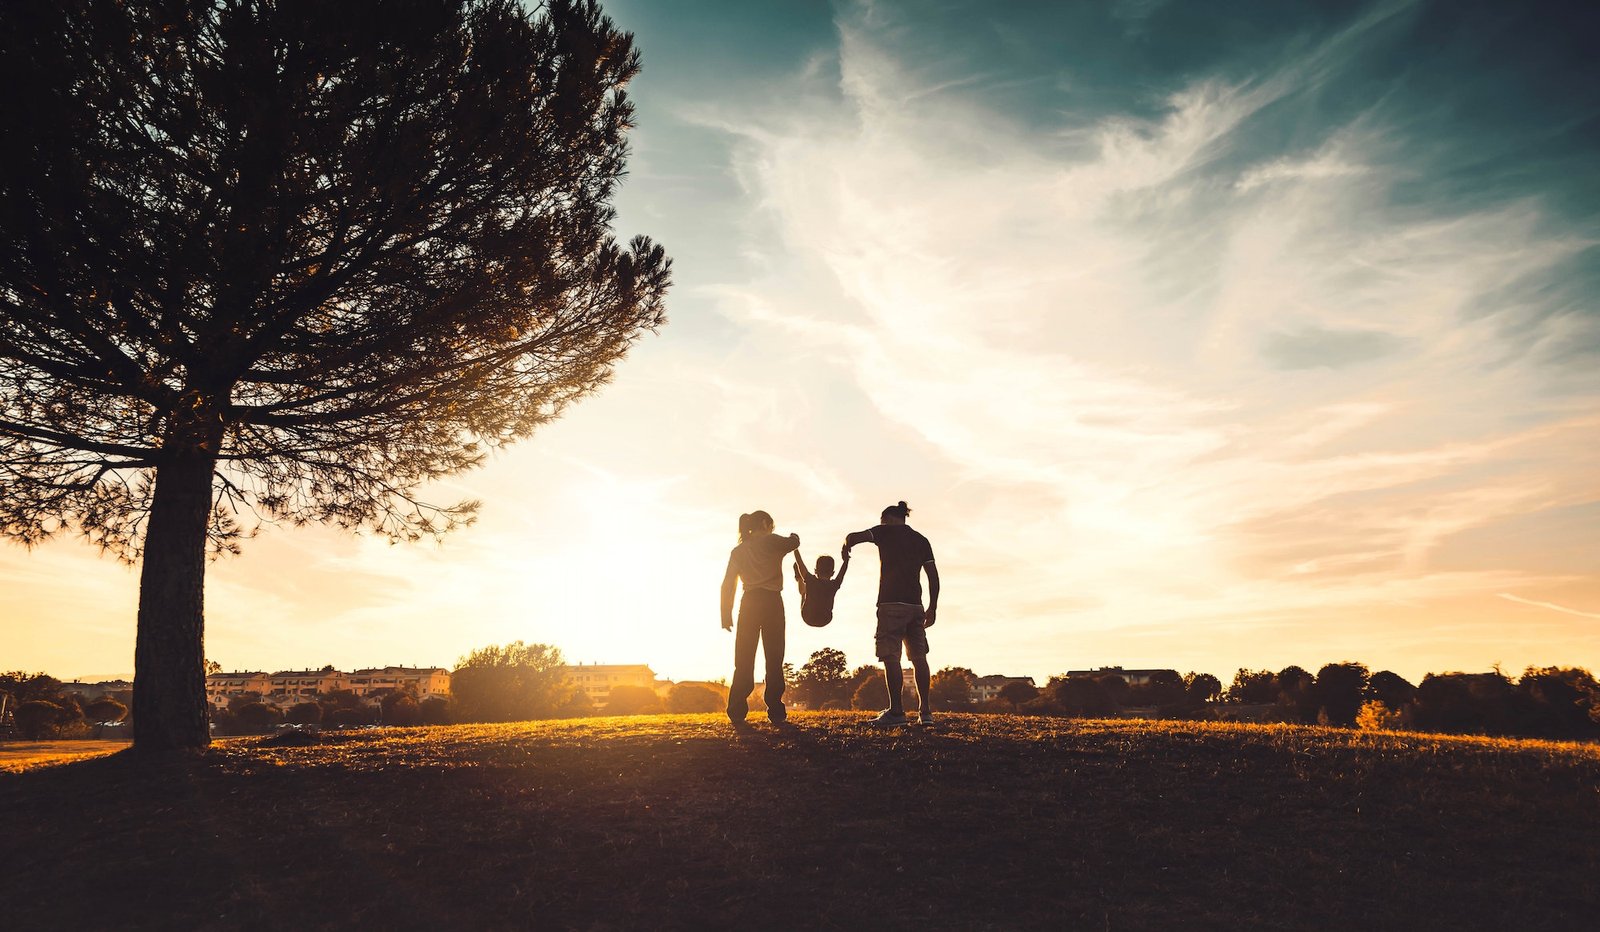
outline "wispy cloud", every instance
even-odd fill
[[[1533,356],[1508,357],[1496,330],[1528,308],[1476,309],[1482,295],[1525,276],[1551,273],[1590,244],[1531,201],[1424,212],[1395,205],[1391,191],[1424,166],[1396,162],[1384,128],[1370,120],[1326,128],[1326,143],[1311,155],[1268,153],[1240,169],[1236,133],[1266,109],[1335,74],[1367,30],[1405,5],[1389,6],[1282,70],[1231,83],[1203,77],[1170,93],[1160,116],[1086,112],[1071,131],[1093,141],[1088,158],[1064,159],[1050,138],[965,101],[936,75],[902,69],[900,55],[863,19],[841,18],[844,111],[764,124],[746,135],[738,171],[793,254],[791,269],[827,268],[825,287],[794,278],[743,317],[746,327],[852,360],[856,385],[885,423],[918,436],[937,457],[925,495],[955,482],[956,498],[938,502],[970,565],[983,568],[984,613],[1008,617],[1004,633],[984,632],[985,650],[1020,657],[1033,639],[1066,623],[1132,625],[1151,618],[1323,622],[1339,612],[1398,601],[1418,606],[1550,582],[1549,573],[1449,563],[1440,548],[1463,532],[1514,517],[1593,500],[1598,491],[1572,450],[1600,442],[1600,426],[1551,387],[1567,377]],[[1053,597],[1062,611],[1044,620],[1032,608]],[[919,105],[918,81],[939,92],[937,104]],[[736,132],[747,113],[721,123]]]
[[[1509,593],[1498,593],[1499,597],[1512,602],[1546,609],[1579,617],[1594,619],[1600,619],[1600,613],[1584,611],[1550,602],[1526,599]]]

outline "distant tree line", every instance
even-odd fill
[[[1110,670],[1088,675],[1052,677],[1042,688],[1023,682],[1008,683],[995,697],[979,703],[973,699],[977,676],[969,668],[947,667],[934,674],[930,687],[936,711],[1004,712],[1084,717],[1138,714],[1163,718],[1252,720],[1338,726],[1580,740],[1600,738],[1600,682],[1585,668],[1531,667],[1514,680],[1500,672],[1427,674],[1418,685],[1389,670],[1373,673],[1361,662],[1327,663],[1314,674],[1296,665],[1277,671],[1240,669],[1227,687],[1212,673],[1157,671],[1138,684]],[[873,710],[887,707],[889,698],[878,667],[862,666],[850,671],[843,652],[825,647],[787,677],[791,697],[808,708]]]
[[[104,724],[124,723],[128,720],[131,692],[125,691],[89,699],[72,690],[60,681],[43,673],[27,673],[23,671],[0,672],[0,694],[9,719],[9,725],[17,737],[29,740],[97,737]]]
[[[1587,669],[1572,667],[1529,667],[1515,679],[1496,669],[1488,673],[1428,673],[1415,685],[1389,670],[1370,673],[1363,663],[1347,662],[1324,665],[1315,675],[1295,665],[1277,672],[1240,669],[1222,696],[1223,705],[1270,707],[1273,720],[1380,729],[1396,728],[1422,731],[1579,740],[1600,738],[1600,684]]]
[[[1053,677],[1042,687],[1012,681],[986,702],[973,701],[977,677],[970,668],[945,667],[933,675],[931,689],[936,710],[1085,717],[1121,716],[1253,721],[1572,740],[1600,740],[1600,684],[1586,668],[1530,667],[1515,679],[1501,672],[1428,674],[1416,685],[1390,670],[1370,672],[1366,664],[1347,662],[1325,664],[1314,674],[1296,665],[1278,671],[1239,669],[1226,687],[1213,674],[1157,671],[1138,684],[1115,672]],[[470,722],[501,722],[603,715],[715,712],[726,707],[727,687],[719,682],[677,684],[663,696],[644,686],[616,686],[598,707],[565,673],[561,652],[554,646],[519,642],[476,649],[458,661],[452,680],[452,697],[420,699],[412,685],[360,697],[348,690],[333,690],[282,710],[254,692],[237,696],[210,714],[218,735],[264,733],[284,724],[354,727],[375,724],[407,726]],[[0,672],[0,687],[14,736],[30,740],[94,737],[105,723],[127,723],[129,695],[112,693],[90,701],[45,673]],[[878,666],[849,667],[844,652],[824,647],[799,668],[785,666],[789,699],[808,709],[877,711],[888,706],[888,694]],[[752,708],[763,710],[759,689],[752,697]]]
[[[442,697],[419,698],[415,685],[407,684],[397,688],[377,690],[364,697],[346,689],[320,693],[285,709],[267,702],[260,693],[247,692],[231,697],[225,707],[212,709],[210,713],[212,724],[217,735],[257,734],[271,731],[284,724],[330,728],[351,728],[373,725],[411,726],[448,723],[454,720],[451,701]]]

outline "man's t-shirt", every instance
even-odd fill
[[[877,603],[903,603],[920,605],[922,600],[921,573],[923,566],[934,561],[930,543],[925,537],[907,525],[899,524],[882,524],[870,530],[873,541],[878,547],[880,560],[880,584]]]

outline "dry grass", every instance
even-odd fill
[[[58,740],[31,742],[0,742],[0,772],[18,772],[37,767],[102,756],[129,748],[128,741],[93,740]]]
[[[1464,928],[1585,922],[1600,906],[1592,851],[1600,824],[1600,747],[1283,726],[952,716],[941,731],[875,731],[853,714],[799,714],[796,729],[734,732],[716,715],[437,728],[361,734],[306,748],[265,748],[256,739],[230,739],[197,760],[142,761],[127,754],[0,777],[1,896],[17,929],[109,924],[121,928],[734,928],[1095,928]],[[89,897],[79,868],[90,861],[110,865]]]

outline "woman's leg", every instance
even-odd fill
[[[748,699],[754,684],[754,667],[757,644],[761,634],[760,618],[751,610],[748,602],[742,602],[735,630],[735,665],[728,698],[727,715],[735,724],[744,722],[748,712]]]
[[[763,619],[762,638],[766,666],[764,698],[768,708],[768,718],[775,723],[786,720],[787,710],[782,700],[786,686],[784,674],[784,658],[786,647],[786,623],[781,596],[773,599],[769,611]]]

